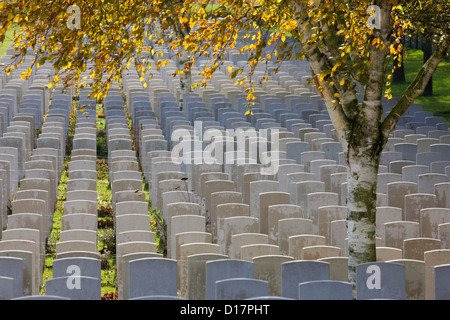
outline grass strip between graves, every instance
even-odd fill
[[[165,257],[167,253],[166,243],[167,245],[167,226],[162,216],[161,212],[152,206],[151,200],[149,196],[149,185],[145,182],[145,178],[143,172],[142,165],[138,153],[136,157],[138,163],[142,178],[142,190],[145,196],[145,200],[148,204],[148,213],[150,217],[151,224],[150,225],[151,231],[155,233],[155,241],[157,248],[157,252],[163,254]],[[122,87],[121,89],[122,95],[123,96],[125,113],[128,121],[128,125],[133,143],[131,149],[137,153],[139,152],[139,142],[134,131],[134,125],[132,121],[132,117],[128,110],[126,103],[125,95]]]
[[[54,215],[53,216],[53,227],[46,244],[45,260],[45,264],[43,272],[43,282],[40,289],[40,295],[45,294],[45,281],[52,278],[53,272],[52,273],[53,261],[56,257],[56,243],[60,242],[61,222],[61,218],[64,213],[64,205],[66,198],[68,175],[68,166],[71,156],[73,136],[74,136],[77,113],[78,102],[73,100],[69,120],[69,129],[65,155],[60,178]]]
[[[114,222],[111,201],[111,187],[109,179],[109,171],[108,156],[105,121],[102,103],[97,103],[96,117],[97,131],[97,170],[98,220],[98,245],[99,257],[101,261],[101,294],[103,300],[113,300],[117,299],[118,294],[116,266],[116,235],[114,227]]]
[[[0,58],[4,55],[6,54],[7,50],[14,38],[16,33],[20,30],[20,28],[17,24],[13,23],[11,28],[7,30],[5,34],[5,38],[3,42],[0,42]]]

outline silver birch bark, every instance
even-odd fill
[[[191,69],[192,65],[192,61],[188,51],[184,47],[182,43],[178,48],[178,69],[183,72],[180,76],[179,104],[180,110],[184,109],[183,108],[183,95],[186,93],[192,92],[192,74]],[[183,39],[188,36],[191,30],[188,25],[182,26],[179,21],[179,19],[173,19],[171,23],[172,23],[172,27],[177,39]]]
[[[182,47],[179,48],[179,60],[178,58],[179,65],[179,69],[184,71],[180,76],[180,94],[179,101],[180,109],[182,110],[184,105],[183,96],[186,93],[192,92],[192,84],[191,59],[188,52]]]

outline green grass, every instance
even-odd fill
[[[13,40],[14,38],[14,31],[17,31],[21,29],[16,25],[14,23],[13,25],[5,34],[5,40],[2,42],[0,42],[0,58],[7,53],[7,49]]]
[[[437,69],[433,75],[433,96],[426,97],[422,96],[416,99],[415,102],[423,105],[424,111],[429,111],[433,112],[435,116],[441,116],[445,118],[447,122],[450,122],[450,62],[443,60],[439,64]],[[405,72],[405,76],[406,80],[405,83],[392,83],[392,95],[400,98],[410,83],[411,83],[423,64],[423,53],[421,50],[407,49],[407,54],[404,60]]]
[[[153,207],[149,195],[149,188],[148,184],[144,180],[144,176],[142,175],[143,182],[142,183],[142,190],[144,194],[145,200],[148,204],[148,213],[150,217],[151,224],[150,227],[150,231],[155,233],[155,243],[157,247],[157,252],[163,254],[165,257],[167,253],[167,237],[166,239],[167,231],[167,227],[160,211]],[[128,121],[128,126],[130,131],[130,135],[133,141],[132,150],[136,152],[137,146],[136,135],[134,134],[133,125],[132,121],[131,116],[128,112],[127,108],[126,101],[124,101],[124,108],[126,112],[126,116]],[[140,157],[136,157],[141,173],[142,173],[142,166],[140,161]]]
[[[115,252],[115,234],[112,221],[111,198],[111,192],[109,180],[109,170],[107,160],[103,159],[97,159],[97,181],[99,226],[98,231],[98,245],[99,257],[102,264],[101,273],[102,277],[101,282],[101,296],[105,295],[112,299],[116,297],[117,287]],[[78,103],[74,102],[72,115],[70,119],[70,126],[69,135],[65,159],[58,187],[58,196],[53,221],[53,227],[46,246],[46,257],[45,266],[43,272],[43,281],[40,292],[41,294],[45,294],[45,280],[52,278],[52,271],[53,261],[56,257],[55,244],[60,241],[61,223],[61,218],[64,213],[64,203],[66,200],[66,196],[68,176],[68,165],[70,158],[72,146],[71,141],[72,141],[76,122],[76,111]],[[97,132],[105,131],[105,123],[104,119],[98,119],[97,124]],[[106,139],[99,139],[98,147],[103,151],[107,151],[106,146]]]
[[[100,254],[101,264],[101,296],[111,300],[117,296],[116,251],[116,242],[111,203],[111,188],[109,178],[109,166],[107,160],[107,147],[105,121],[103,117],[98,116],[104,112],[102,103],[96,104],[97,142],[97,183],[98,205],[98,219],[99,223],[98,232],[98,250]]]
[[[56,243],[60,242],[61,222],[61,218],[64,213],[64,205],[66,198],[68,175],[68,164],[70,160],[71,150],[71,144],[73,137],[75,127],[77,103],[73,103],[72,110],[70,117],[69,134],[66,153],[61,173],[60,180],[58,184],[58,190],[57,199],[53,216],[53,226],[46,245],[45,260],[45,264],[43,272],[42,282],[40,290],[40,294],[45,294],[45,280],[53,278],[53,261],[56,257]]]
[[[98,153],[97,166],[98,220],[98,238],[97,247],[101,264],[101,297],[105,300],[117,300],[117,294],[116,251],[116,243],[113,214],[111,206],[111,187],[109,179],[109,168],[107,160],[107,144],[105,132],[105,118],[98,116],[104,112],[102,103],[97,103],[97,155]],[[56,255],[55,244],[60,241],[61,223],[61,217],[64,212],[64,203],[66,199],[66,195],[68,176],[68,167],[72,146],[71,142],[73,137],[76,120],[76,111],[79,103],[74,102],[74,109],[75,113],[71,116],[71,124],[69,133],[68,146],[60,181],[58,187],[58,196],[54,218],[54,222],[52,231],[47,243],[46,258],[46,263],[43,273],[43,282],[40,290],[41,294],[45,294],[45,280],[52,278],[52,265]],[[153,208],[149,199],[148,186],[143,180],[143,185],[142,189],[145,195],[145,199],[149,205],[149,215],[152,222],[150,231],[155,232],[158,252],[164,253],[164,244],[160,239],[159,235],[161,230],[166,228],[161,216],[161,213]],[[131,122],[129,122],[130,128],[130,132],[132,132]]]

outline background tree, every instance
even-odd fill
[[[423,63],[425,64],[431,56],[433,51],[433,41],[432,39],[433,35],[429,34],[424,36],[423,43]],[[424,90],[422,95],[425,96],[432,96],[433,94],[433,80],[431,76]]]
[[[403,4],[403,9],[401,13],[403,17],[410,20],[414,31],[422,38],[423,62],[425,64],[431,56],[433,52],[436,43],[439,43],[439,35],[443,33],[448,35],[450,16],[450,3],[447,1],[425,1],[413,1]],[[426,86],[422,95],[427,96],[433,96],[433,87],[432,76]]]
[[[405,67],[404,63],[405,55],[404,37],[398,45],[402,45],[403,49],[401,53],[401,59],[393,59],[392,83],[403,83],[406,81],[405,72]],[[397,50],[398,50],[398,46],[397,46],[393,48]]]

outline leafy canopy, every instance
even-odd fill
[[[368,76],[374,48],[387,52],[388,59],[401,59],[402,46],[400,41],[403,36],[418,30],[432,33],[437,44],[442,43],[449,31],[449,1],[420,0],[405,3],[395,0],[379,1],[357,0],[222,0],[213,6],[206,0],[171,1],[121,0],[76,0],[71,3],[61,0],[15,0],[0,3],[0,40],[4,40],[4,34],[14,23],[21,27],[13,42],[18,57],[24,57],[28,47],[35,52],[34,64],[52,63],[56,70],[55,81],[68,85],[78,82],[82,84],[93,83],[93,95],[100,97],[106,94],[111,82],[119,79],[123,71],[133,66],[142,74],[149,72],[153,62],[157,68],[167,65],[161,46],[166,46],[174,51],[184,50],[190,53],[190,61],[176,71],[174,75],[189,71],[197,56],[209,59],[200,73],[203,77],[202,83],[197,83],[192,86],[204,85],[222,64],[226,52],[238,48],[240,54],[247,53],[250,72],[243,75],[244,68],[227,68],[231,78],[236,78],[236,85],[247,87],[248,99],[252,101],[255,83],[251,79],[257,64],[273,61],[277,64],[287,60],[310,58],[314,51],[322,56],[324,65],[320,73],[315,75],[319,91],[323,90],[324,80],[335,99],[333,103],[342,103],[342,95],[354,86],[354,80],[364,85],[370,80]],[[369,25],[368,20],[377,13],[367,9],[376,3],[391,7],[389,19],[390,30],[387,36]],[[70,29],[67,24],[74,14],[68,9],[71,4],[80,8],[80,29]],[[386,70],[387,97],[391,97],[390,86],[391,70]],[[13,72],[25,59],[4,68],[7,73]],[[80,79],[80,75],[87,70],[91,79]],[[27,77],[31,72],[31,65],[22,76]],[[272,50],[266,55],[264,48]]]

